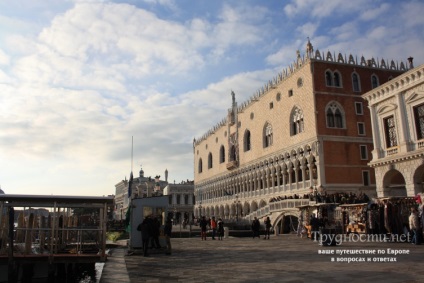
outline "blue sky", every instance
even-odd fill
[[[243,102],[294,60],[298,49],[303,53],[308,36],[316,50],[325,51],[406,62],[406,58],[413,55],[415,66],[424,63],[424,1],[319,0],[263,1],[210,1],[166,0],[100,1],[15,0],[0,2],[0,186],[6,193],[21,194],[96,195],[115,194],[115,184],[129,175],[131,168],[131,137],[134,136],[133,169],[136,176],[142,163],[146,176],[164,175],[164,170],[169,169],[169,182],[193,179],[193,159],[192,140],[201,136],[224,117],[231,102],[231,90],[235,91],[237,102]]]

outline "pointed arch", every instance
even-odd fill
[[[352,90],[355,92],[360,92],[361,90],[360,77],[358,73],[354,72],[353,72],[351,76],[352,76]]]
[[[244,149],[245,152],[251,150],[251,134],[249,130],[247,129],[246,128],[244,135],[243,141]]]
[[[200,158],[198,162],[198,173],[202,173],[203,169],[202,162],[202,158]]]
[[[233,144],[230,148],[230,161],[235,161],[236,159],[236,149],[234,145]]]
[[[376,74],[372,74],[371,77],[371,83],[372,89],[377,88],[379,85],[379,79],[377,75]]]
[[[263,129],[263,147],[266,148],[272,145],[273,141],[273,132],[271,124],[268,122],[266,122]]]
[[[211,169],[213,166],[213,160],[212,153],[209,153],[208,158],[208,169]]]
[[[342,87],[342,79],[341,75],[339,71],[335,71],[333,74],[333,78],[334,86],[337,87]]]
[[[342,106],[337,102],[335,101],[331,101],[331,102],[327,104],[325,111],[326,115],[326,120],[327,118],[326,124],[328,128],[345,128],[345,123],[346,125],[345,118],[345,113]]]
[[[333,74],[330,70],[326,70],[325,74],[325,78],[326,86],[333,86]]]
[[[290,132],[291,136],[296,135],[304,131],[304,120],[303,111],[300,107],[296,106],[294,106],[291,113],[290,118]]]
[[[220,156],[219,154],[220,158],[220,163],[224,163],[225,161],[225,149],[224,145],[221,145],[220,150]]]

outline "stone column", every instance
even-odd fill
[[[397,93],[396,96],[398,105],[397,109],[399,125],[399,130],[398,128],[399,136],[399,142],[400,152],[398,153],[405,153],[411,150],[411,140],[409,135],[409,131],[407,118],[408,118],[407,114],[405,110],[404,96],[403,93]]]

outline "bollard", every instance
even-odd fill
[[[229,238],[229,228],[228,227],[224,227],[224,238],[227,238],[225,239]]]

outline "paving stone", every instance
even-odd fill
[[[151,251],[149,258],[139,254],[127,255],[122,247],[117,254],[114,250],[111,258],[106,262],[100,283],[119,282],[147,283],[152,282],[245,282],[249,283],[258,282],[361,282],[366,281],[375,283],[382,282],[423,282],[422,261],[424,254],[424,245],[412,245],[408,243],[378,243],[344,242],[339,246],[321,246],[316,242],[303,238],[299,238],[294,235],[280,235],[267,240],[247,238],[228,238],[221,241],[202,241],[198,238],[172,238],[172,244],[173,248],[172,255],[165,255],[164,251]],[[373,250],[386,252],[386,254],[371,255],[337,255],[319,254],[318,250]],[[380,258],[389,257],[394,258],[398,262],[332,262],[330,258],[343,258]],[[406,255],[387,255],[387,248],[398,250],[409,250],[410,254]],[[121,264],[125,262],[126,268]]]

